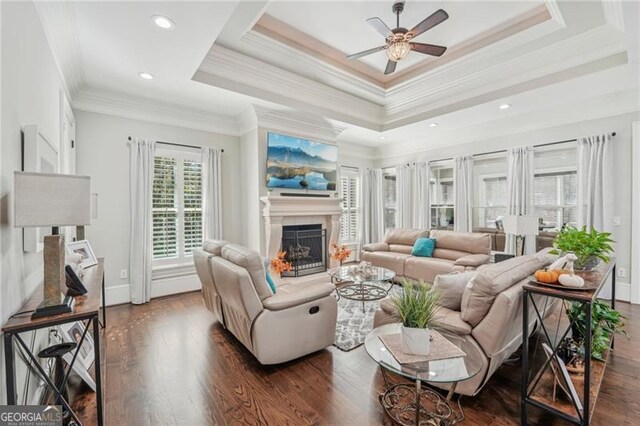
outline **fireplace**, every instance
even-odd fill
[[[322,224],[306,224],[304,225],[295,225],[283,226],[282,239],[281,248],[287,253],[286,260],[292,264],[292,271],[282,273],[282,277],[297,277],[320,272],[324,272],[327,268],[327,259],[326,230],[322,228]]]

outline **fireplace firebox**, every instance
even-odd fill
[[[315,273],[326,271],[327,265],[326,230],[322,228],[322,224],[311,224],[309,225],[299,225],[283,226],[282,242],[281,246],[282,250],[286,252],[286,260],[292,264],[292,271],[282,273],[282,277],[298,277]]]

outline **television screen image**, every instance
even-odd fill
[[[275,188],[322,190],[336,190],[337,168],[337,146],[269,132],[267,136],[267,168],[266,179],[267,187]]]

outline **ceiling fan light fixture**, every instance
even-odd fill
[[[389,59],[393,61],[397,62],[405,58],[411,50],[411,46],[407,40],[402,40],[398,41],[394,41],[390,43],[387,47],[386,51]]]

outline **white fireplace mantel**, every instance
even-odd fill
[[[259,198],[264,203],[263,214],[265,226],[266,253],[269,258],[273,258],[280,249],[282,240],[283,226],[292,225],[321,224],[326,231],[328,248],[338,240],[340,226],[339,222],[342,212],[342,199],[333,197],[313,197],[272,195]],[[330,260],[330,266],[334,266],[335,261]]]

